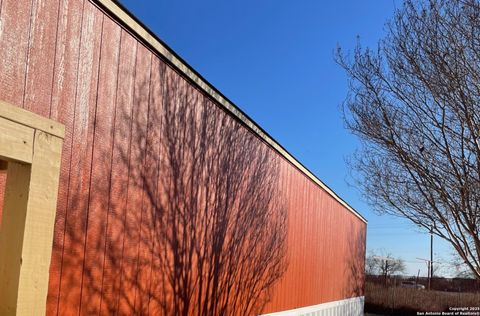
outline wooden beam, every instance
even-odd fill
[[[36,114],[25,110],[19,107],[15,106],[3,101],[0,101],[0,117],[7,119],[20,124],[26,126],[39,130],[43,131],[49,134],[54,135],[63,139],[65,134],[65,129],[63,125],[59,123]]]
[[[34,129],[14,122],[10,120],[0,117],[0,159],[5,160],[15,160],[27,163],[31,163],[32,159],[33,145]]]
[[[31,165],[15,162],[11,162],[8,168],[1,227],[0,228],[0,285],[0,315],[17,315],[17,307],[20,271],[22,264],[22,253],[25,223],[28,202]]]
[[[48,289],[49,271],[53,241],[54,223],[55,219],[62,144],[62,139],[44,132],[37,130],[35,136],[34,154],[31,169],[30,183],[28,193],[28,202],[25,221],[22,251],[22,260],[19,278],[17,308],[17,315],[44,315],[46,308],[46,304]]]
[[[7,169],[7,177],[0,234],[0,315],[45,315],[48,289],[49,269],[52,249],[61,156],[64,129],[62,125],[23,110],[12,108],[0,101],[0,170]]]

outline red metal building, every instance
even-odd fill
[[[277,313],[281,315],[302,315],[317,311],[334,315],[363,315],[363,293],[366,220],[303,166],[265,132],[120,6],[111,0],[0,0],[0,100],[65,124],[65,133],[49,280],[46,315],[214,314]]]

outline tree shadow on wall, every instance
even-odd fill
[[[345,283],[343,293],[343,298],[351,298],[364,296],[365,272],[365,251],[366,231],[362,231],[359,227],[355,227],[351,222],[349,227],[351,234],[349,234],[350,239],[347,243],[348,247],[347,253],[348,257],[345,267],[344,276]]]
[[[272,287],[286,270],[286,254],[287,216],[279,182],[279,157],[270,148],[172,71],[159,67],[159,71],[151,74],[158,79],[137,84],[133,96],[133,107],[122,101],[128,94],[118,97],[112,146],[95,142],[90,194],[79,191],[70,197],[69,209],[84,210],[81,220],[85,222],[87,231],[67,228],[66,237],[69,241],[63,254],[61,297],[60,304],[69,304],[80,297],[81,313],[170,315],[258,315],[270,298]],[[96,125],[96,134],[111,133],[99,121]],[[84,248],[85,256],[77,256]]]

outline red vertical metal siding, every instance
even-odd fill
[[[24,2],[12,0],[1,0],[0,18],[2,23],[2,36],[0,36],[0,76],[1,94],[2,100],[19,106],[23,107],[25,95],[25,83],[28,47],[29,45],[30,19],[32,8],[31,3],[27,4]],[[51,32],[55,30],[48,30]]]
[[[53,303],[47,304],[47,315],[57,315],[60,296],[60,278],[63,265],[63,254],[64,250],[67,215],[73,214],[67,209],[70,195],[70,186],[71,178],[70,174],[72,157],[72,147],[74,131],[75,108],[77,91],[77,82],[79,66],[80,46],[83,12],[83,1],[70,0],[68,1],[59,1],[58,24],[56,32],[55,67],[50,108],[51,118],[63,123],[66,127],[62,153],[57,205],[57,211],[54,232],[48,296],[48,301]]]
[[[165,98],[180,98],[193,107],[206,106],[211,115],[226,116],[203,92],[196,89],[161,59],[88,0],[37,0],[31,1],[0,0],[0,21],[3,29],[0,39],[0,99],[59,121],[66,126],[50,276],[47,315],[158,313],[160,307],[152,297],[164,277],[157,270],[159,258],[152,251],[157,247],[150,193],[162,199],[157,183],[160,176],[158,165],[161,154],[159,144],[161,119],[155,113],[164,111]],[[288,269],[273,289],[271,300],[263,312],[278,311],[363,295],[363,279],[366,224],[286,160],[282,157],[280,164],[280,188],[288,208]],[[259,146],[268,146],[259,139],[255,139]],[[154,188],[154,194],[144,188]]]
[[[353,214],[348,211],[329,195],[287,162],[283,162],[281,179],[287,193],[288,205],[289,232],[288,237],[288,259],[290,263],[287,271],[274,289],[272,300],[265,308],[265,312],[272,312],[280,310],[285,310],[353,297],[363,296],[363,280],[365,245],[365,223],[361,221]]]

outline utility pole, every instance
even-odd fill
[[[423,261],[427,263],[428,282],[428,290],[430,290],[431,284],[431,268],[432,264],[431,260],[421,258],[417,258],[415,259]]]
[[[430,229],[430,238],[431,236],[430,245],[430,270],[429,287],[429,291],[431,287],[431,280],[433,277],[433,224]]]
[[[431,290],[431,286],[432,274],[431,275],[432,269],[431,270],[432,264],[432,262],[430,261],[428,261],[429,271],[428,286],[428,290]]]

